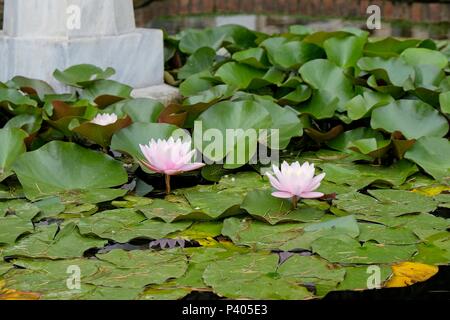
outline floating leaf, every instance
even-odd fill
[[[242,166],[249,161],[256,151],[258,139],[258,129],[270,128],[271,118],[269,113],[263,106],[251,101],[227,102],[217,103],[199,116],[198,121],[202,121],[202,131],[194,129],[194,142],[198,144],[198,142],[203,140],[202,132],[212,129],[221,134],[218,141],[214,141],[214,144],[205,146],[199,145],[195,146],[202,151],[203,155],[214,162],[220,161],[226,157],[225,168],[233,168]],[[226,133],[233,129],[240,129],[237,132],[233,131],[233,136]],[[238,148],[244,151],[239,152]]]
[[[414,79],[414,68],[406,63],[403,59],[399,58],[390,58],[386,59],[378,57],[364,57],[359,60],[357,65],[361,70],[366,71],[371,73],[375,76],[376,80],[381,80],[387,83],[401,88],[405,87],[409,88],[410,85],[412,85],[412,79]]]
[[[354,67],[363,54],[363,49],[365,44],[367,40],[367,36],[363,37],[351,36],[343,38],[339,38],[335,37],[327,39],[323,44],[326,53],[329,60],[344,68],[350,67]]]
[[[82,257],[86,250],[93,248],[103,247],[107,241],[83,236],[80,233],[77,226],[73,223],[69,223],[58,232],[58,225],[52,225],[39,228],[36,232],[23,238],[14,245],[7,248],[3,254],[6,256],[17,256],[56,259]]]
[[[101,238],[110,239],[121,243],[125,243],[137,238],[154,239],[159,239],[165,237],[171,233],[185,229],[190,226],[191,222],[167,223],[155,220],[148,220],[142,215],[137,213],[132,209],[116,209],[118,210],[105,211],[86,218],[81,219],[79,224],[80,232],[87,235],[96,235]]]
[[[409,213],[430,212],[435,210],[438,204],[431,198],[416,193],[400,190],[380,189],[378,190],[369,190],[369,193],[375,197],[375,198],[359,193],[351,193],[339,195],[337,200],[333,201],[337,206],[338,208],[354,214],[386,216],[398,216]]]
[[[38,150],[24,154],[17,160],[13,168],[24,188],[25,193],[29,199],[41,198],[45,196],[63,192],[94,191],[97,189],[104,189],[122,184],[127,182],[127,174],[121,164],[108,156],[97,152],[86,149],[72,143],[53,141]],[[64,175],[60,175],[63,171]]]
[[[186,272],[187,266],[187,260],[185,255],[177,251],[170,250],[166,250],[158,252],[134,251],[127,252],[123,250],[114,250],[104,254],[97,254],[97,258],[102,261],[109,262],[109,266],[105,265],[103,270],[99,274],[95,274],[85,279],[85,282],[100,286],[135,288],[143,288],[147,285],[164,283],[168,278],[177,278],[181,276]]]
[[[342,263],[350,263],[365,264],[401,262],[406,261],[412,257],[412,256],[417,250],[414,245],[405,245],[401,246],[391,245],[379,245],[371,242],[367,242],[362,245],[357,241],[347,236],[343,236],[341,237],[325,237],[315,240],[312,244],[313,251],[325,259],[331,262]]]
[[[270,255],[257,253],[248,254],[233,256],[227,259],[213,262],[207,267],[203,275],[204,282],[213,288],[214,292],[222,296],[233,298],[264,299],[276,299],[299,300],[312,297],[305,287],[300,286],[281,277],[277,278],[270,275],[275,275],[278,258],[276,255]]]
[[[446,138],[428,137],[422,137],[405,154],[405,158],[415,162],[420,166],[428,173],[436,179],[444,179],[450,177],[450,142]]]
[[[346,267],[345,270],[346,271],[344,280],[341,282],[337,288],[339,290],[367,290],[369,285],[374,285],[370,278],[373,275],[379,270],[380,280],[379,286],[382,287],[384,283],[388,280],[392,273],[391,267],[382,265],[374,266],[374,269],[370,269],[370,267],[364,266]]]
[[[138,122],[133,124],[130,126],[119,131],[112,137],[111,148],[115,150],[127,153],[137,160],[142,158],[143,156],[139,147],[140,144],[147,145],[151,139],[166,139],[176,132],[179,128],[173,125],[158,123],[142,123]]]
[[[258,69],[245,64],[241,64],[234,62],[230,62],[223,65],[216,71],[215,76],[220,78],[223,82],[231,86],[241,89],[247,88],[254,79],[259,79],[264,78],[265,72]]]
[[[23,130],[14,128],[10,129],[3,128],[5,129],[0,129],[0,182],[12,174],[11,168],[16,159],[23,153],[27,150],[23,140],[27,137],[27,133]]]
[[[403,262],[403,263],[392,265],[393,277],[389,281],[386,286],[386,287],[390,288],[395,287],[402,287],[411,285],[418,282],[423,282],[427,280],[433,276],[438,272],[438,267],[420,263],[410,262]]]
[[[302,204],[295,210],[292,209],[292,204],[289,200],[272,197],[270,191],[260,190],[256,190],[248,193],[241,206],[241,207],[249,212],[253,216],[258,219],[269,222],[271,224],[275,224],[281,222],[293,221],[306,222],[320,220],[325,213],[325,211]]]
[[[232,217],[225,220],[223,224],[222,234],[231,238],[232,241],[237,245],[245,245],[250,247],[255,250],[280,249],[283,244],[288,241],[297,238],[303,230],[304,224],[302,223],[286,223],[274,225],[269,225],[262,222],[246,219],[242,220],[237,218]]]
[[[449,129],[448,121],[436,110],[427,104],[417,100],[398,100],[385,106],[377,108],[372,112],[371,127],[375,129],[383,129],[389,132],[399,131],[408,139],[418,139],[427,136],[442,137],[446,135]]]
[[[82,87],[88,86],[97,80],[103,80],[108,78],[115,74],[115,70],[111,68],[108,68],[104,70],[95,66],[87,64],[82,64],[67,68],[64,71],[56,70],[53,75],[57,80],[69,86]]]
[[[416,244],[419,240],[417,236],[411,231],[405,228],[391,228],[383,226],[384,225],[363,223],[359,225],[361,232],[359,236],[359,240],[364,242],[371,241],[375,241],[381,244],[390,244],[401,245]]]
[[[440,52],[435,50],[432,50],[424,48],[408,48],[402,52],[400,56],[409,64],[414,65],[418,65],[426,63],[427,64],[431,64],[436,66],[441,69],[444,69],[448,64],[448,60],[446,56]]]
[[[178,75],[178,79],[185,79],[194,74],[207,70],[209,70],[212,66],[216,57],[216,51],[208,47],[202,47],[193,53],[188,59],[185,65],[179,70]]]
[[[346,184],[354,187],[360,189],[374,183],[386,183],[394,186],[398,186],[404,183],[408,177],[418,171],[417,167],[409,161],[402,160],[389,167],[353,164],[337,164],[327,163],[321,166],[322,170],[326,173],[326,180],[339,184]]]
[[[314,60],[306,63],[300,68],[299,73],[303,77],[304,81],[315,89],[320,90],[327,91],[330,95],[338,98],[341,105],[353,97],[353,89],[351,81],[344,74],[343,70],[333,63],[327,60],[319,59]]]

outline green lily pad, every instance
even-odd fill
[[[259,69],[250,66],[245,64],[241,64],[234,62],[230,62],[223,65],[216,71],[215,76],[220,78],[224,83],[237,88],[242,89],[247,88],[254,79],[259,79],[264,78],[265,72]]]
[[[9,89],[0,87],[0,106],[11,105],[18,107],[16,106],[26,106],[37,107],[37,102],[29,97],[19,92],[18,90],[14,89]]]
[[[188,59],[185,65],[179,70],[178,75],[178,79],[185,79],[194,74],[201,72],[205,70],[209,70],[212,66],[216,57],[216,52],[212,48],[206,47],[202,47],[193,53]]]
[[[384,190],[380,189],[381,190],[369,190],[369,193],[375,197],[375,198],[359,193],[351,193],[339,195],[337,200],[333,201],[333,202],[339,209],[359,215],[386,216],[394,217],[410,213],[431,212],[437,208],[437,204],[432,198],[416,193],[400,190],[392,190],[388,189]]]
[[[79,190],[88,192],[111,187],[123,184],[127,182],[128,178],[125,170],[119,162],[104,154],[89,150],[72,143],[53,141],[38,150],[24,154],[16,161],[13,168],[23,186],[27,198],[32,199],[42,198],[49,195]]]
[[[309,84],[312,88],[325,91],[339,99],[339,103],[342,104],[349,100],[353,95],[353,88],[350,79],[345,76],[343,70],[332,62],[322,59],[316,59],[306,63],[300,68],[299,72],[305,82]]]
[[[361,223],[359,226],[361,233],[359,236],[359,240],[364,242],[371,241],[375,241],[381,244],[387,244],[402,245],[415,244],[419,242],[419,238],[411,231],[405,228],[394,228],[386,227],[382,225],[376,224]]]
[[[203,278],[206,284],[212,287],[215,293],[230,298],[267,299],[301,300],[310,298],[312,295],[308,292],[306,288],[289,281],[280,276],[280,278],[274,277],[278,260],[276,255],[255,253],[233,256],[227,259],[213,262],[207,267],[203,275]]]
[[[16,159],[23,153],[26,152],[26,147],[24,141],[24,139],[28,136],[26,132],[20,129],[13,128],[9,129],[0,129],[0,182],[12,174],[11,168]]]
[[[375,129],[383,129],[389,132],[399,131],[408,139],[418,139],[422,137],[442,137],[446,135],[449,129],[448,121],[435,109],[429,105],[418,100],[398,100],[385,106],[377,108],[372,112],[371,127]]]
[[[58,225],[51,225],[47,227],[39,227],[36,232],[23,238],[14,245],[6,248],[3,254],[5,256],[14,256],[56,259],[82,257],[84,252],[89,249],[103,247],[108,241],[81,236],[77,226],[73,223],[69,223],[58,232]]]
[[[279,267],[277,271],[282,278],[288,281],[302,285],[314,285],[317,296],[322,296],[331,290],[335,289],[339,283],[343,281],[346,271],[344,268],[340,268],[332,267],[327,261],[314,256],[303,256],[295,255],[291,257]]]
[[[352,214],[347,216],[341,217],[318,223],[312,223],[305,226],[304,231],[307,232],[311,232],[325,230],[330,230],[340,232],[349,236],[353,238],[359,236],[360,232],[358,225],[354,216]]]
[[[0,244],[14,244],[17,239],[21,236],[25,234],[31,233],[34,231],[34,227],[30,220],[19,217],[15,215],[10,215],[12,216],[0,217]]]
[[[18,89],[25,93],[39,97],[40,100],[43,101],[46,95],[50,95],[55,94],[54,90],[49,84],[42,80],[32,79],[20,76],[15,76],[10,82]]]
[[[354,267],[346,267],[345,270],[346,272],[344,280],[338,285],[337,290],[368,290],[368,285],[369,277],[375,274],[374,272],[366,266],[356,266]],[[392,269],[388,266],[382,265],[378,265],[380,277],[376,280],[380,280],[380,288],[389,279],[392,274]],[[374,284],[370,282],[370,286]]]
[[[388,263],[407,261],[418,251],[415,245],[404,245],[400,246],[394,245],[379,245],[371,242],[367,242],[362,245],[357,241],[347,236],[343,236],[339,237],[323,237],[316,240],[311,244],[314,252],[330,262],[341,263],[363,264]]]
[[[204,272],[208,265],[211,263],[225,259],[236,254],[236,252],[230,251],[220,248],[215,248],[202,247],[198,248],[188,248],[184,250],[189,255],[189,265],[186,274],[176,280],[174,284],[178,287],[188,287],[195,290],[200,290],[198,289],[207,290],[208,288],[202,278]]]
[[[409,64],[414,65],[427,64],[431,64],[436,66],[441,69],[444,69],[448,64],[448,60],[446,56],[442,53],[438,51],[424,48],[408,48],[401,53],[401,57]]]
[[[365,216],[364,219],[370,221],[376,222],[394,228],[404,228],[410,230],[422,240],[426,240],[430,237],[440,233],[450,227],[450,221],[441,217],[437,217],[432,214],[428,213],[421,213],[419,214],[410,214],[397,217],[385,216]]]
[[[271,224],[276,224],[280,222],[296,221],[303,222],[308,222],[320,220],[325,213],[325,211],[302,204],[301,203],[297,209],[292,209],[292,204],[289,200],[272,197],[270,190],[256,190],[248,193],[241,206],[244,209],[257,219],[260,219]]]
[[[154,123],[158,122],[159,117],[164,108],[164,105],[158,101],[152,99],[144,98],[137,98],[135,99],[129,99],[123,100],[112,105],[104,109],[103,112],[108,113],[113,113],[117,114],[120,118],[127,115],[132,119],[133,123],[138,122],[150,123]]]
[[[232,57],[233,59],[234,60],[240,63],[246,64],[253,67],[260,68],[264,69],[270,67],[269,62],[266,54],[263,48],[251,48],[246,50],[245,50],[234,53]]]
[[[346,184],[355,187],[356,189],[360,189],[376,182],[386,183],[394,186],[398,186],[404,183],[408,177],[418,171],[417,167],[409,161],[403,160],[389,167],[367,165],[349,164],[337,164],[327,163],[320,166],[326,174],[325,179],[338,184]]]
[[[288,41],[278,46],[274,47],[266,46],[269,50],[269,54],[274,65],[278,66],[285,69],[298,69],[302,65],[309,61],[314,59],[323,58],[324,54],[323,49],[318,46],[314,44],[298,41]]]
[[[111,144],[111,148],[118,151],[125,152],[137,159],[143,159],[139,146],[141,144],[145,145],[149,143],[151,139],[166,139],[176,132],[179,128],[173,125],[160,123],[143,123],[137,122],[128,127],[121,130],[114,134]]]
[[[352,36],[347,36],[349,37],[339,38],[335,37],[327,39],[323,44],[326,53],[329,60],[344,68],[354,67],[363,54],[363,49],[365,44],[367,40],[367,36],[362,37]]]
[[[394,98],[388,94],[384,93],[368,91],[363,91],[365,92],[361,95],[356,96],[346,103],[345,108],[347,110],[349,118],[352,120],[357,120],[369,116],[372,110],[377,107],[394,101]]]
[[[159,239],[165,237],[171,233],[188,228],[192,222],[187,222],[167,223],[155,220],[148,220],[142,215],[138,213],[133,209],[115,209],[117,210],[104,211],[87,218],[82,218],[78,224],[81,234],[88,235],[94,235],[106,239],[110,239],[121,243],[125,243],[137,238],[154,239]]]
[[[364,57],[359,60],[357,65],[361,70],[369,72],[374,75],[377,80],[382,80],[387,83],[393,85],[397,87],[407,87],[412,84],[412,79],[414,79],[414,68],[406,63],[403,59],[395,57],[391,58],[371,57]]]
[[[254,250],[258,250],[279,249],[282,245],[288,241],[296,238],[302,234],[305,223],[286,223],[274,225],[269,225],[265,223],[248,219],[240,219],[232,217],[224,220],[222,234],[229,237],[237,245],[242,245],[251,247]]]
[[[428,137],[421,137],[405,154],[405,158],[415,162],[420,166],[428,173],[436,179],[441,180],[450,177],[450,142],[446,138]]]
[[[93,82],[97,80],[101,80],[109,78],[115,74],[115,70],[111,68],[108,68],[104,70],[95,66],[86,64],[82,64],[68,68],[64,71],[56,70],[53,75],[57,80],[69,86],[82,87],[89,85]]]
[[[222,161],[226,156],[225,168],[234,168],[239,167],[247,163],[256,152],[258,137],[258,129],[270,128],[271,120],[269,112],[262,106],[252,101],[227,102],[219,103],[211,107],[199,116],[198,121],[202,121],[202,130],[194,129],[194,142],[197,144],[202,141],[202,145],[196,145],[197,148],[202,151],[203,155],[212,161]],[[212,129],[221,134],[218,141],[214,141],[213,145],[203,142],[203,133],[210,129]],[[233,135],[227,139],[227,132],[233,129],[239,129],[240,131]],[[256,134],[247,136],[245,132],[250,130]],[[238,149],[244,149],[244,152],[238,152]]]
[[[240,193],[221,191],[223,192],[204,192],[198,191],[196,192],[188,192],[184,194],[194,211],[199,211],[204,213],[208,216],[213,219],[217,219],[223,217],[239,214],[241,212],[239,207],[243,200],[244,196]]]
[[[142,251],[137,250],[128,252],[123,250],[114,250],[104,254],[97,254],[97,258],[105,262],[109,262],[110,265],[104,265],[102,272],[92,275],[84,280],[85,282],[100,286],[104,286],[134,288],[143,288],[147,285],[152,284],[160,284],[171,278],[178,278],[185,274],[187,267],[187,260],[186,256],[177,250],[167,250],[158,252]]]

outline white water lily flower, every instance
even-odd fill
[[[105,126],[116,123],[118,119],[117,115],[113,113],[112,114],[108,114],[107,113],[103,114],[98,114],[94,119],[90,121],[91,123],[96,124],[101,126]]]
[[[285,161],[281,164],[281,171],[277,166],[273,166],[274,176],[270,173],[266,173],[269,179],[271,184],[277,191],[273,192],[272,195],[279,198],[292,198],[295,206],[299,198],[321,198],[324,194],[320,192],[316,192],[315,190],[320,187],[321,182],[325,176],[325,172],[314,177],[315,171],[314,164],[306,162],[301,165],[299,162],[295,162],[290,165]]]

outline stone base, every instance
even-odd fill
[[[132,93],[132,97],[137,98],[149,98],[160,101],[162,103],[167,106],[172,103],[176,103],[181,101],[181,96],[178,88],[165,84],[161,84],[163,85],[158,85],[140,89],[135,89]]]
[[[71,90],[53,78],[53,73],[56,69],[63,70],[71,66],[79,64],[92,64],[102,68],[113,67],[117,73],[111,79],[121,82],[136,88],[146,88],[164,83],[164,61],[163,34],[161,30],[151,29],[136,29],[135,32],[114,36],[106,36],[68,39],[56,38],[23,38],[9,37],[0,33],[0,81],[5,82],[16,76],[21,76],[47,81],[59,94]]]

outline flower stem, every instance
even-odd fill
[[[292,199],[292,205],[293,209],[296,209],[298,204],[298,200],[299,200],[297,196],[293,196]]]
[[[166,190],[166,194],[169,195],[171,191],[171,187],[170,182],[171,176],[166,174],[165,177]]]

